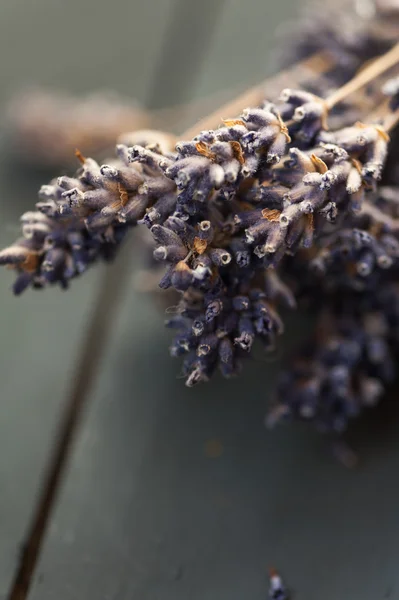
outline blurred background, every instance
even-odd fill
[[[390,407],[364,419],[349,436],[361,459],[357,470],[347,471],[331,456],[327,440],[298,425],[265,431],[264,417],[279,364],[304,325],[297,316],[290,329],[294,331],[271,363],[259,355],[236,381],[213,380],[208,386],[187,390],[179,376],[179,361],[168,356],[170,333],[163,328],[163,316],[157,305],[134,289],[134,271],[140,264],[140,246],[125,256],[133,265],[121,305],[116,306],[112,335],[80,427],[37,568],[29,598],[37,600],[187,600],[229,600],[266,598],[269,566],[278,568],[298,600],[318,600],[399,598],[397,567],[399,491],[393,480],[398,467],[397,415]],[[38,187],[56,175],[72,172],[69,164],[57,169],[34,168],[15,157],[5,111],[13,95],[30,84],[82,95],[98,90],[112,90],[149,108],[157,109],[194,102],[191,108],[164,114],[164,128],[182,131],[184,125],[276,70],[272,51],[284,42],[285,23],[295,21],[303,4],[297,0],[201,0],[80,0],[2,0],[0,7],[0,175],[1,247],[18,236],[18,215],[34,206]],[[41,293],[30,290],[16,300],[8,290],[14,276],[3,269],[0,274],[0,390],[0,598],[7,598],[71,383],[81,342],[96,299],[102,268],[96,268],[74,283],[68,293],[53,288]]]

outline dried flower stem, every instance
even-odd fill
[[[396,111],[387,115],[384,120],[383,125],[384,130],[388,132],[393,130],[399,122],[399,110]]]
[[[313,55],[271,78],[251,88],[233,100],[224,105],[185,131],[182,137],[189,139],[195,137],[200,131],[217,127],[223,117],[239,114],[247,106],[257,106],[264,100],[266,84],[268,94],[273,95],[288,85],[292,87],[295,83],[300,83],[310,75],[322,75],[335,65],[333,57],[328,52],[321,52]],[[328,98],[322,99],[327,111],[375,79],[394,66],[399,63],[399,42],[389,51],[364,68],[351,80],[331,94]]]
[[[385,100],[377,106],[373,111],[369,113],[365,119],[365,122],[370,124],[379,123],[382,130],[388,133],[395,128],[399,121],[399,109],[392,112],[389,105],[389,100]]]
[[[373,61],[370,65],[363,69],[352,79],[333,93],[324,101],[328,110],[332,108],[337,104],[341,102],[350,95],[354,93],[385,72],[394,66],[399,62],[399,43],[385,54]]]
[[[385,225],[392,231],[395,232],[399,231],[399,219],[396,219],[382,212],[378,207],[371,203],[367,201],[365,201],[362,206],[361,210],[361,214],[367,215],[371,217],[374,221],[380,224]]]
[[[335,62],[331,55],[326,52],[320,52],[298,63],[286,70],[249,89],[239,96],[221,107],[186,130],[182,136],[185,139],[190,139],[196,136],[200,131],[214,128],[220,125],[221,119],[239,114],[246,106],[257,106],[265,99],[265,88],[267,85],[267,94],[277,94],[285,87],[294,85],[301,82],[310,76],[322,75],[334,66]]]

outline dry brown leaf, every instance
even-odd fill
[[[278,222],[281,214],[281,211],[274,209],[266,209],[266,208],[262,210],[262,214],[263,218],[269,221],[274,222]]]
[[[206,240],[204,240],[198,237],[195,237],[194,240],[193,245],[193,249],[200,255],[204,253],[207,247],[207,243]]]
[[[83,164],[85,163],[86,159],[86,158],[77,147],[75,150],[75,155],[78,160]]]
[[[224,119],[222,120],[225,126],[229,127],[237,125],[245,126],[245,122],[240,119]]]
[[[233,154],[236,159],[238,160],[241,165],[245,163],[245,159],[243,153],[241,145],[238,141],[231,141],[230,144],[233,150]]]
[[[325,162],[314,154],[311,155],[311,160],[316,169],[317,173],[324,174],[327,170],[328,172],[328,168]]]
[[[216,156],[213,152],[210,151],[206,143],[205,143],[201,141],[196,143],[196,148],[199,153],[207,158],[211,160],[215,160]]]
[[[29,272],[35,272],[37,268],[39,260],[39,255],[35,252],[30,252],[26,257],[24,261],[19,265],[24,271]]]

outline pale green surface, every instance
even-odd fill
[[[73,303],[67,296],[55,290],[44,296],[32,294],[18,300],[14,298],[8,288],[12,278],[10,273],[2,272],[0,279],[2,288],[1,295],[0,327],[1,333],[0,366],[1,397],[0,426],[1,453],[0,458],[0,596],[5,593],[14,568],[27,523],[38,488],[43,466],[47,457],[62,403],[69,385],[70,369],[90,306],[93,287],[96,283],[97,273],[93,272],[82,282]],[[3,219],[17,219],[15,212],[9,213],[1,210]],[[1,245],[10,240],[9,235],[0,235]]]
[[[94,270],[74,286],[69,294],[54,289],[42,294],[31,291],[16,300],[9,290],[13,275],[2,268],[0,275],[1,328],[0,367],[1,396],[0,425],[0,597],[4,597],[11,581],[46,462],[51,448],[57,422],[70,385],[69,379],[87,318],[93,302],[99,272]],[[117,88],[120,92],[144,98],[145,87],[159,53],[164,29],[171,2],[146,0],[139,3],[123,2],[116,3],[45,0],[26,2],[3,0],[0,4],[0,110],[13,93],[27,84],[57,85],[67,90],[87,92],[93,89]],[[0,246],[5,246],[19,235],[18,217],[24,211],[33,207],[39,185],[48,181],[56,173],[38,174],[11,165],[4,137],[0,140]],[[142,31],[153,31],[153,39],[144,54]],[[137,66],[139,56],[142,67]]]

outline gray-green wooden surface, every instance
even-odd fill
[[[362,459],[356,472],[346,471],[329,456],[326,442],[304,428],[286,427],[268,434],[262,422],[279,362],[267,363],[258,358],[237,381],[219,381],[188,391],[179,377],[179,363],[167,356],[169,333],[163,330],[163,316],[152,303],[135,292],[130,281],[75,447],[38,566],[31,596],[34,600],[232,600],[265,598],[267,591],[267,567],[279,567],[298,600],[337,600],[398,598],[399,491],[396,485],[399,443],[395,430],[399,419],[394,411],[368,417],[351,435]],[[68,291],[29,292],[15,300],[8,291],[11,274],[0,272],[1,323],[0,488],[0,598],[6,596],[65,399],[79,343],[93,305],[99,273],[94,269]],[[11,92],[27,82],[58,86],[78,92],[107,87],[146,100],[158,63],[173,0],[68,0],[2,0],[0,7],[0,103],[3,107]],[[300,4],[292,1],[226,0],[213,38],[207,41],[192,98],[258,81],[271,70],[268,58],[279,23],[296,14]],[[32,205],[41,177],[11,165],[3,142],[0,155],[0,241],[3,246],[16,236],[18,214]],[[177,100],[164,73],[165,97],[171,102]],[[181,47],[181,61],[190,61],[190,47]],[[186,28],[195,28],[197,23],[187,21]]]

